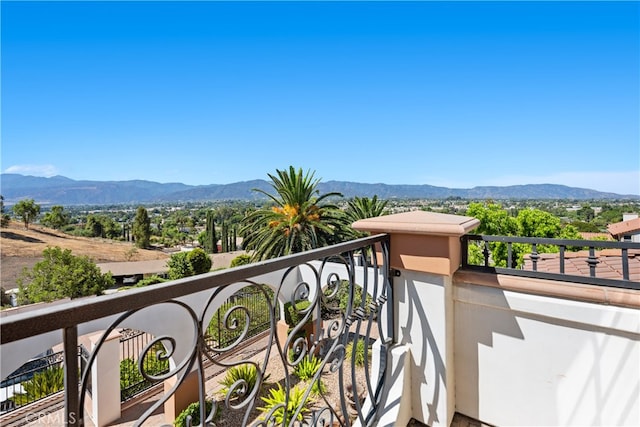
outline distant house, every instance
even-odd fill
[[[622,222],[611,224],[607,227],[608,231],[615,240],[622,241],[640,242],[640,219],[637,214],[624,214]]]
[[[110,272],[116,281],[116,286],[127,285],[131,285],[144,278],[155,275],[165,277],[168,272],[167,259],[163,260],[140,261],[124,262],[116,262],[98,263],[97,266],[101,269],[102,273]]]

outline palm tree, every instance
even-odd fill
[[[268,174],[276,194],[272,195],[260,189],[253,190],[263,193],[275,203],[274,207],[256,210],[245,217],[242,224],[241,233],[244,237],[243,246],[248,250],[253,251],[253,260],[261,260],[291,254],[327,245],[337,240],[337,233],[343,226],[342,212],[334,205],[324,201],[331,196],[343,196],[339,193],[333,192],[320,195],[317,186],[320,180],[314,178],[314,172],[307,171],[304,175],[301,168],[297,170],[291,165],[288,170],[276,170],[277,175]]]
[[[346,222],[350,225],[359,220],[369,218],[381,216],[387,213],[386,206],[388,201],[379,200],[375,194],[373,198],[363,197],[361,198],[356,196],[353,200],[348,201],[346,211],[345,209],[346,218]],[[346,232],[349,237],[354,238],[364,237],[370,233],[358,231],[349,226]]]

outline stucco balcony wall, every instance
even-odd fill
[[[636,426],[640,424],[640,291],[460,270],[459,237],[479,224],[472,218],[423,212],[412,212],[356,222],[353,226],[361,230],[390,233],[390,264],[396,271],[394,282],[394,316],[396,341],[405,346],[410,354],[409,369],[411,413],[413,418],[427,425],[450,425],[456,412],[492,425],[527,426],[574,426],[599,425]]]
[[[547,280],[528,279],[528,284],[532,289],[531,293],[484,285],[487,281],[500,282],[500,277],[479,273],[466,273],[454,277],[455,342],[454,357],[456,376],[456,408],[460,413],[493,425],[586,426],[593,425],[640,426],[640,313],[638,309],[582,300],[574,296],[544,295],[539,290],[548,286]],[[592,300],[590,286],[584,285],[584,297]]]

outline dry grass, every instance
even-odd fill
[[[96,262],[142,261],[147,260],[167,259],[169,255],[160,251],[139,249],[133,250],[133,243],[127,242],[119,242],[106,239],[71,236],[55,230],[37,225],[32,225],[27,231],[21,223],[12,221],[9,226],[0,230],[0,285],[7,290],[16,287],[16,280],[24,267],[31,268],[37,262],[42,259],[42,251],[48,247],[56,246],[71,250],[74,255],[88,255]]]

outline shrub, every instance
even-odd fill
[[[322,360],[313,355],[307,355],[294,367],[294,373],[303,381],[307,382],[312,380],[322,365]],[[311,389],[312,393],[317,395],[326,392],[326,387],[320,378],[319,380],[314,381]]]
[[[246,265],[251,263],[251,256],[247,254],[242,254],[232,259],[230,266],[232,268],[237,266]]]
[[[237,397],[241,397],[249,393],[256,386],[258,375],[258,371],[255,364],[245,363],[240,365],[234,366],[227,370],[224,378],[219,383],[224,386],[220,391],[220,394],[225,395],[230,391],[232,385],[239,381],[243,381],[244,385],[234,388],[234,395],[229,397],[232,399]]]
[[[125,400],[143,390],[147,389],[153,382],[145,379],[139,370],[137,361],[127,358],[120,361],[120,388],[122,392],[122,398]],[[143,366],[147,374],[152,375],[157,375],[168,371],[169,367],[169,360],[159,360],[157,352],[164,352],[164,346],[158,342],[147,354],[143,362]]]
[[[284,308],[285,322],[291,327],[293,327],[299,323],[304,317],[304,313],[300,313],[307,309],[311,304],[309,300],[300,300],[295,302],[295,308],[291,302],[285,303]]]
[[[25,393],[17,393],[10,399],[18,406],[25,405],[60,391],[64,388],[64,372],[62,367],[58,366],[35,373],[31,379],[20,384]]]
[[[356,344],[356,348],[355,355],[352,361],[357,366],[364,366],[366,354],[365,352],[366,348],[365,344],[364,339],[359,339]],[[353,355],[353,350],[354,342],[350,341],[347,345],[346,350],[346,357],[349,358]]]
[[[200,401],[192,403],[178,415],[178,417],[174,420],[173,425],[177,427],[187,427],[187,417],[191,417],[191,425],[196,426],[200,424]],[[209,414],[213,407],[213,402],[209,400],[205,400],[205,414]]]
[[[148,277],[141,280],[136,283],[135,287],[142,287],[160,283],[166,282],[167,280],[159,276],[155,275]]]
[[[303,357],[299,364],[296,365],[294,371],[297,376],[303,381],[307,381],[313,378],[316,373],[322,364],[322,360],[313,355],[307,355]]]
[[[247,307],[250,314],[250,321],[247,338],[269,329],[270,325],[271,313],[264,293],[256,286],[250,286],[236,293],[233,298],[223,303],[213,316],[207,328],[207,333],[208,337],[215,341],[216,345],[225,346],[236,340],[242,331],[246,321],[245,311],[241,310],[236,310],[231,313],[229,317],[229,324],[235,324],[237,327],[233,330],[226,327],[223,321],[225,315],[232,307],[239,306]],[[274,293],[269,289],[267,292],[267,297],[272,298]]]
[[[349,281],[344,280],[341,284],[336,296],[339,300],[339,306],[342,312],[346,312],[348,306],[349,300]],[[354,284],[355,287],[352,306],[354,311],[361,305],[362,301],[363,288],[360,285]],[[365,309],[365,315],[369,315],[370,311],[370,306],[372,303],[372,297],[367,293],[365,304],[364,311]]]
[[[269,396],[260,398],[267,404],[263,407],[259,407],[265,417],[260,418],[264,420],[273,408],[277,407],[273,413],[273,420],[276,425],[282,425],[285,417],[285,404],[287,401],[287,393],[280,383],[276,388],[269,389]],[[295,414],[296,410],[301,409],[295,420],[302,422],[304,419],[304,415],[310,411],[304,398],[305,389],[297,386],[291,388],[288,397],[288,403],[286,406],[286,418],[289,423]]]

